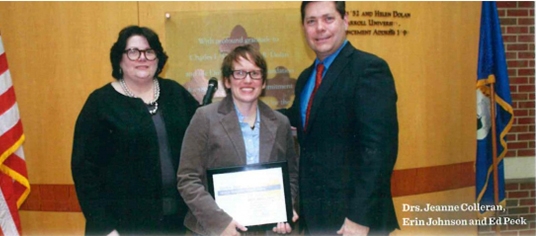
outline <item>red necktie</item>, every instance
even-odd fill
[[[310,112],[315,94],[319,87],[322,80],[322,76],[324,68],[324,65],[321,63],[319,63],[316,68],[315,86],[311,94],[309,99],[307,108],[306,113],[306,117],[304,129],[305,130],[307,126]]]

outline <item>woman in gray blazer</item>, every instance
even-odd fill
[[[280,113],[274,111],[264,103],[258,99],[266,85],[267,73],[267,66],[262,54],[249,45],[236,48],[224,58],[221,69],[227,96],[222,101],[199,108],[192,119],[184,138],[178,172],[178,188],[181,195],[190,209],[185,218],[184,225],[196,234],[203,235],[239,235],[239,231],[248,230],[220,208],[207,190],[206,169],[238,166],[279,161],[287,161],[290,180],[292,200],[294,205],[298,190],[298,162],[293,139],[288,119]],[[290,233],[292,229],[288,223],[279,223],[272,231],[279,233]],[[299,218],[294,211],[293,222]]]

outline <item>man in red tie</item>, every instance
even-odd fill
[[[300,147],[300,218],[306,229],[306,234],[317,235],[387,235],[398,227],[390,189],[390,179],[397,157],[398,145],[397,96],[393,77],[387,63],[382,59],[372,54],[355,49],[346,38],[348,20],[344,2],[303,2],[301,8],[302,22],[307,42],[317,57],[313,64],[302,72],[297,81],[293,105],[288,109],[280,111],[288,116],[292,126],[297,127]]]

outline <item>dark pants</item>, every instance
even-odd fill
[[[161,230],[158,231],[159,235],[185,235],[186,233],[186,228],[184,225],[184,216],[181,216],[177,214],[173,215],[164,216],[161,220],[160,223]]]
[[[138,227],[134,226],[127,229],[116,229],[121,236],[126,235],[153,235],[164,236],[179,235],[181,236],[186,235],[186,229],[183,223],[184,219],[184,216],[176,214],[172,215],[161,216],[161,218],[150,224],[146,224],[142,227]]]

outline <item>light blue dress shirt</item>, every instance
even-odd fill
[[[247,164],[254,164],[259,163],[259,146],[260,140],[259,142],[260,126],[260,114],[258,106],[257,108],[256,115],[256,119],[254,124],[254,128],[252,129],[247,122],[244,121],[245,117],[241,114],[235,104],[235,110],[238,117],[240,128],[241,129],[246,151],[246,160]]]
[[[316,77],[317,72],[316,67],[319,63],[324,63],[324,70],[322,75],[322,79],[326,73],[331,65],[342,49],[348,42],[346,39],[345,41],[340,47],[337,51],[325,58],[323,62],[321,62],[317,57],[315,60],[314,68],[313,72],[306,83],[302,91],[301,96],[300,110],[302,125],[305,126],[305,121],[308,103],[311,95],[314,88]]]

